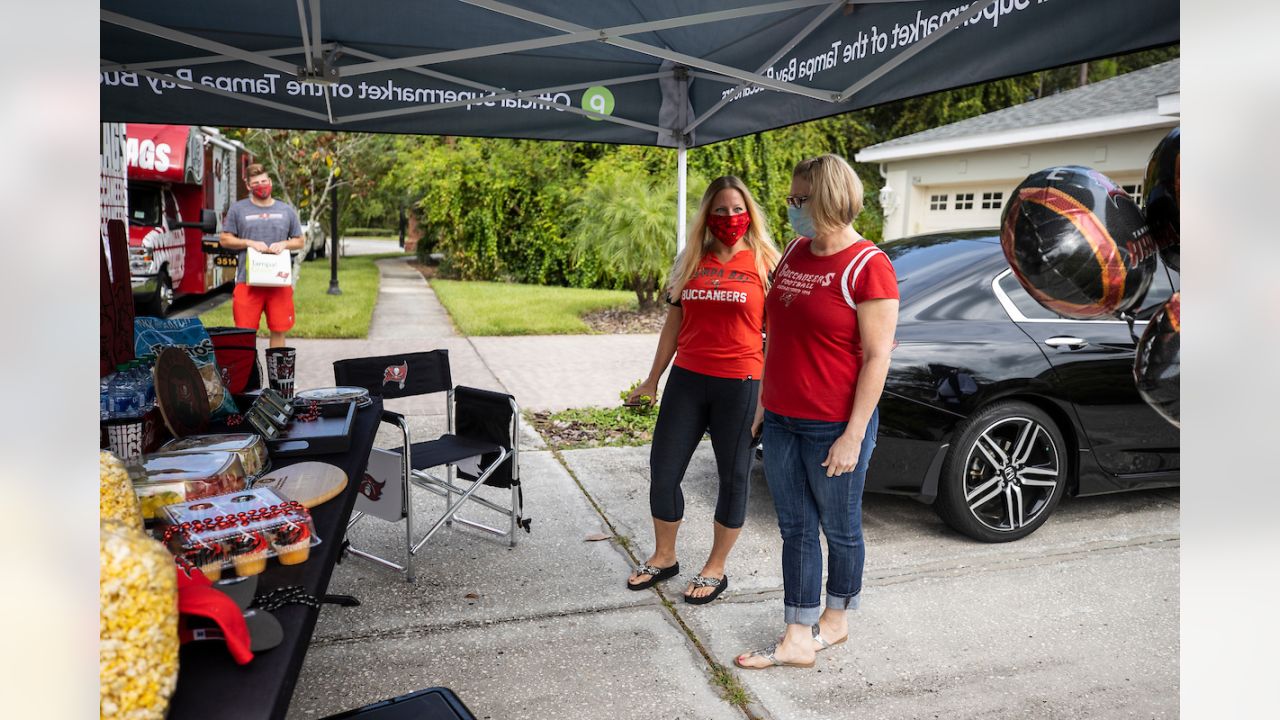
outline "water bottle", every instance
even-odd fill
[[[146,386],[144,364],[143,360],[139,358],[131,362],[131,387],[133,395],[133,414],[138,415],[144,414],[147,408],[146,399]]]
[[[148,354],[143,356],[141,366],[144,402],[141,411],[146,412],[155,405],[155,392],[153,370],[156,356]]]
[[[100,378],[100,420],[106,420],[112,417],[110,405],[109,389],[111,383],[115,376],[115,372],[109,372],[107,375]]]
[[[116,372],[112,375],[108,390],[109,398],[108,409],[110,417],[115,418],[123,417],[132,414],[131,407],[133,400],[129,379],[129,363],[119,363],[116,368]]]

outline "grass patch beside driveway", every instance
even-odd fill
[[[471,336],[491,336],[588,334],[592,332],[581,316],[594,310],[623,307],[634,308],[636,303],[634,292],[622,291],[555,287],[509,283],[433,279],[430,283],[436,295],[449,313],[454,323],[463,334]]]
[[[328,259],[303,262],[294,291],[295,327],[286,334],[292,338],[367,338],[379,286],[379,271],[374,261],[389,257],[403,257],[399,254],[355,256],[340,258],[338,278],[342,295],[328,295],[330,264]],[[233,326],[232,303],[229,301],[199,316],[205,327]],[[260,321],[259,336],[268,336],[264,314]]]

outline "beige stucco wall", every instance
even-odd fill
[[[1003,204],[1017,185],[1030,174],[1055,165],[1082,165],[1098,170],[1122,186],[1140,184],[1151,152],[1171,128],[1157,128],[1126,133],[888,162],[885,166],[887,181],[899,199],[895,211],[885,218],[884,239],[949,230],[998,227],[1001,208],[982,209],[983,192],[1001,192]],[[956,193],[974,193],[973,210],[955,210],[954,204]],[[948,195],[946,210],[930,210],[931,195]]]

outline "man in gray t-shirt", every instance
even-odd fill
[[[297,212],[288,204],[271,197],[272,183],[263,166],[255,163],[247,166],[246,175],[250,197],[232,203],[223,221],[220,242],[222,247],[238,251],[236,283],[233,295],[233,316],[236,327],[258,329],[264,310],[270,335],[270,347],[284,347],[286,332],[294,325],[293,287],[252,287],[245,284],[247,248],[252,248],[259,252],[275,254],[301,249],[305,243]]]

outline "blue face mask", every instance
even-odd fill
[[[814,238],[817,232],[812,220],[807,210],[803,207],[799,208],[788,206],[787,209],[789,222],[793,229],[798,235],[810,238]]]

